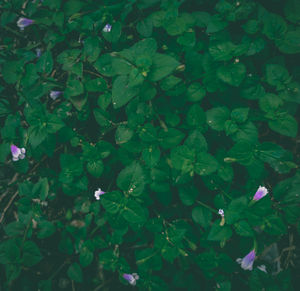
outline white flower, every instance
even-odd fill
[[[129,282],[129,284],[133,285],[134,286],[136,285],[136,281],[139,279],[139,275],[137,273],[134,273],[130,274],[123,274],[123,278]]]
[[[103,32],[110,32],[112,28],[113,27],[109,24],[106,24],[104,28],[103,27]]]
[[[25,148],[18,148],[17,146],[13,145],[11,145],[12,160],[14,161],[18,161],[19,159],[23,159],[25,158],[25,154],[26,152]]]
[[[94,195],[96,199],[96,200],[100,200],[100,196],[106,193],[107,192],[102,191],[99,187],[97,191],[95,191]]]
[[[218,214],[222,216],[223,218],[224,216],[224,210],[223,209],[219,209]]]
[[[263,187],[264,186],[259,186],[259,187],[254,196],[253,199],[254,200],[258,201],[259,200],[268,194],[268,192],[267,188]]]
[[[266,268],[266,266],[265,265],[261,265],[256,267],[263,272],[267,273]]]

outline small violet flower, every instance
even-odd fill
[[[248,270],[252,271],[253,267],[253,263],[255,259],[255,250],[253,250],[248,254],[243,258],[244,259],[239,258],[236,260],[240,265],[241,263],[241,268],[245,269],[243,270]]]
[[[219,209],[218,213],[222,218],[220,224],[220,226],[223,226],[225,224],[224,211],[223,209]]]
[[[23,159],[25,158],[25,154],[26,152],[25,148],[19,148],[15,145],[11,145],[12,160],[14,161],[18,161],[19,159]]]
[[[34,20],[26,18],[21,17],[17,22],[17,26],[22,30],[24,30],[24,28],[34,23]]]
[[[139,277],[137,273],[134,273],[130,274],[123,274],[123,278],[129,282],[129,284],[133,285],[134,286],[136,285],[136,281],[140,278]]]
[[[253,199],[254,200],[258,201],[259,200],[265,196],[266,196],[268,192],[267,188],[260,186],[259,187],[254,196]]]
[[[54,100],[56,100],[62,93],[62,91],[51,91],[50,93],[50,97]]]
[[[42,53],[41,49],[37,48],[36,50],[36,54],[37,58],[40,58],[42,54]]]
[[[106,24],[104,28],[103,27],[103,32],[110,32],[112,28],[113,27],[109,24]]]
[[[94,195],[96,199],[96,200],[100,200],[100,196],[106,193],[107,192],[102,191],[99,187],[97,191],[95,191]]]

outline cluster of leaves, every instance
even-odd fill
[[[140,275],[137,285],[140,290],[200,290],[257,290],[291,290],[300,283],[295,274],[299,273],[300,267],[294,259],[299,247],[300,184],[299,159],[297,152],[299,146],[297,113],[300,102],[300,71],[295,60],[300,51],[300,6],[297,0],[278,1],[186,0],[68,0],[20,1],[22,0],[1,1],[0,100],[1,142],[0,147],[1,211],[0,274],[2,287],[6,290],[61,290],[65,289],[108,290],[127,289],[122,274],[136,272]],[[243,271],[235,260],[246,255],[254,246],[257,252],[253,271]],[[15,162],[11,161],[10,144],[26,148],[26,158]],[[270,193],[258,202],[250,203],[259,185],[265,185]],[[22,31],[15,25],[20,17],[32,18],[35,22]],[[97,201],[93,193],[100,187],[106,193]],[[220,225],[219,208],[225,211],[225,225]],[[267,274],[256,268],[257,262],[267,265]],[[50,91],[63,91],[55,101],[50,96]],[[102,29],[107,23],[113,26],[109,32]],[[37,56],[36,49],[41,50],[41,56]]]

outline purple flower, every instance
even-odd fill
[[[223,209],[219,209],[218,214],[222,216],[220,217],[224,217],[224,210]]]
[[[15,145],[12,144],[11,146],[12,160],[14,161],[18,161],[19,159],[23,159],[25,158],[25,154],[26,152],[25,148],[19,148]]]
[[[42,53],[41,49],[37,48],[36,50],[36,54],[37,58],[41,58],[40,57]]]
[[[26,18],[21,17],[17,22],[17,26],[22,30],[24,30],[24,28],[34,23],[34,20]]]
[[[94,195],[96,199],[96,200],[100,200],[100,196],[106,193],[107,192],[102,191],[99,187],[97,191],[95,191]]]
[[[109,24],[106,24],[104,28],[103,27],[103,32],[110,32],[112,28],[113,27]]]
[[[258,201],[259,200],[265,196],[266,196],[268,192],[267,188],[260,186],[259,187],[254,196],[253,199],[254,200]]]
[[[236,260],[240,265],[241,263],[241,268],[243,268],[245,270],[250,270],[250,272],[253,268],[253,263],[255,259],[255,250],[253,250],[248,254],[243,258],[244,259],[239,258]]]
[[[219,209],[218,213],[222,218],[220,224],[220,226],[223,226],[225,224],[224,211],[223,209]]]
[[[133,285],[134,286],[136,285],[136,281],[140,278],[139,277],[137,273],[134,273],[130,274],[123,274],[123,278],[129,282],[129,284]]]
[[[50,97],[54,100],[56,100],[62,93],[62,91],[51,91],[50,93]]]

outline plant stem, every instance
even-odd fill
[[[218,211],[209,206],[201,201],[196,201],[196,202],[206,208],[212,212],[216,214],[218,214]]]

